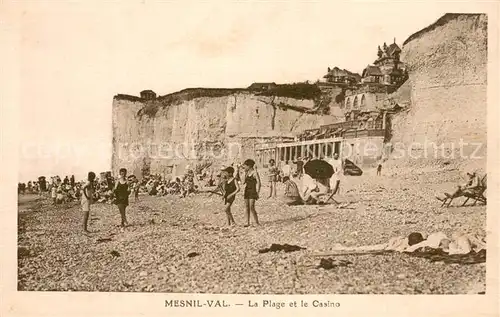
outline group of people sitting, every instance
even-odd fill
[[[74,174],[69,179],[67,175],[63,180],[58,176],[52,177],[47,189],[50,194],[54,204],[60,204],[80,199],[81,195],[81,184],[75,181]]]
[[[20,182],[18,184],[18,194],[40,194],[47,191],[48,189],[48,184],[45,177],[41,176],[38,180],[30,181],[26,182],[28,183]]]
[[[183,198],[197,191],[199,185],[195,185],[195,175],[193,170],[189,169],[183,176],[177,177],[174,179],[165,179],[158,175],[147,177],[143,180],[141,190],[148,193],[149,195],[154,196],[177,195]]]
[[[301,171],[297,171],[289,176],[285,176],[283,179],[285,185],[284,202],[288,205],[319,204],[325,204],[333,195],[337,193],[340,188],[340,183],[343,173],[343,162],[335,152],[333,158],[324,160],[332,166],[333,170],[333,175],[328,178],[314,178],[307,174]],[[310,160],[306,160],[307,163]]]
[[[60,176],[52,176],[48,182],[44,176],[40,176],[37,181],[29,181],[27,184],[23,183],[18,183],[18,194],[38,194],[42,195],[47,192],[54,204],[62,204],[79,200],[82,196],[82,189],[85,181],[77,182],[74,175],[70,176],[66,176],[63,180]],[[115,184],[115,180],[109,171],[104,178],[100,180],[96,178],[93,182],[94,189],[93,196],[93,201],[98,202],[111,202],[113,198],[113,189]],[[133,184],[137,183],[136,179],[131,182]]]

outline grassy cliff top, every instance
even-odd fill
[[[163,103],[166,102],[187,101],[198,98],[206,97],[210,97],[214,98],[218,97],[222,97],[238,93],[252,93],[257,95],[283,97],[298,99],[306,99],[313,100],[321,96],[321,91],[316,84],[300,83],[295,83],[291,84],[282,84],[266,90],[262,90],[246,88],[189,88],[176,92],[157,97],[155,100]],[[118,94],[113,97],[118,100],[141,101],[146,101],[142,97],[123,94]]]
[[[302,83],[295,83],[291,84],[285,84],[277,85],[271,88],[267,89],[233,88],[190,88],[158,97],[152,100],[147,100],[140,97],[121,94],[115,95],[114,100],[126,100],[134,102],[141,102],[145,105],[137,113],[139,117],[146,115],[149,117],[154,117],[160,108],[180,104],[184,102],[199,98],[215,98],[229,96],[235,94],[242,93],[253,94],[259,96],[280,97],[291,98],[301,100],[313,100],[318,103],[322,98],[322,93],[320,89],[316,84]],[[281,103],[276,105],[277,107],[304,112],[308,110],[288,105],[284,105]]]

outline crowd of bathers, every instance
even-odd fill
[[[184,175],[168,178],[157,175],[144,175],[140,181],[135,175],[127,175],[126,169],[120,169],[120,177],[115,179],[110,172],[102,173],[100,178],[96,177],[95,173],[89,171],[87,179],[77,182],[74,175],[62,179],[58,176],[51,177],[49,182],[43,175],[36,180],[18,184],[18,194],[32,193],[37,194],[49,193],[54,204],[61,204],[80,200],[87,218],[90,211],[90,205],[96,203],[112,203],[118,206],[122,217],[122,226],[128,225],[125,214],[125,209],[128,204],[128,197],[132,195],[137,202],[140,193],[151,196],[164,196],[171,195],[184,198],[197,193],[206,192],[221,195],[228,225],[235,225],[231,209],[239,192],[243,191],[243,201],[246,213],[246,226],[250,225],[251,217],[256,225],[260,224],[254,203],[261,198],[262,181],[268,186],[269,192],[268,198],[277,198],[278,187],[282,187],[283,191],[279,195],[282,201],[288,205],[326,204],[331,200],[338,204],[333,197],[339,190],[342,176],[345,172],[345,165],[336,152],[332,158],[322,158],[314,160],[323,164],[330,165],[332,172],[328,178],[310,176],[307,171],[307,165],[313,158],[309,156],[295,161],[292,166],[288,161],[276,163],[274,159],[270,159],[263,173],[265,175],[263,181],[253,159],[248,159],[241,163],[234,163],[221,169],[217,172],[210,168],[199,169],[193,170],[187,166]],[[475,193],[481,191],[481,196],[486,186],[486,176],[481,177],[474,172],[469,174],[469,179],[467,185],[459,188],[460,192]],[[445,194],[449,197],[459,197],[455,194]],[[377,169],[377,175],[380,175],[380,163]],[[87,232],[87,220],[84,227]],[[278,182],[283,185],[277,186]]]
[[[26,183],[18,183],[18,194],[37,194],[42,195],[49,192],[54,204],[61,204],[67,202],[78,200],[81,196],[81,183],[75,181],[74,175],[70,176],[72,177],[66,176],[63,180],[58,176],[51,177],[50,181],[47,180],[45,176],[40,176],[37,180],[29,181]]]

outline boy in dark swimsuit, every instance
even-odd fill
[[[259,197],[260,190],[261,184],[259,175],[255,167],[255,163],[252,159],[248,159],[243,163],[244,175],[243,180],[243,184],[245,184],[244,197],[245,201],[246,213],[247,224],[244,226],[246,227],[250,226],[250,212],[253,216],[254,220],[257,225],[260,225],[257,214],[255,208],[255,202]]]
[[[223,196],[225,207],[225,212],[227,216],[228,225],[236,225],[235,221],[231,212],[231,207],[235,199],[236,194],[240,191],[240,188],[238,182],[234,176],[234,167],[228,167],[222,171],[225,175],[223,183]]]
[[[128,206],[129,202],[128,198],[130,194],[129,184],[126,178],[127,172],[126,168],[121,168],[119,171],[120,176],[115,185],[114,191],[113,191],[115,199],[115,203],[119,210],[121,218],[121,226],[126,227],[129,225],[126,216],[126,207]]]

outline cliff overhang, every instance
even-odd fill
[[[445,25],[449,22],[457,19],[460,17],[479,17],[486,14],[482,13],[447,13],[440,18],[435,22],[427,27],[411,35],[404,41],[403,45],[405,45],[414,40],[420,38],[425,34],[441,26]]]

